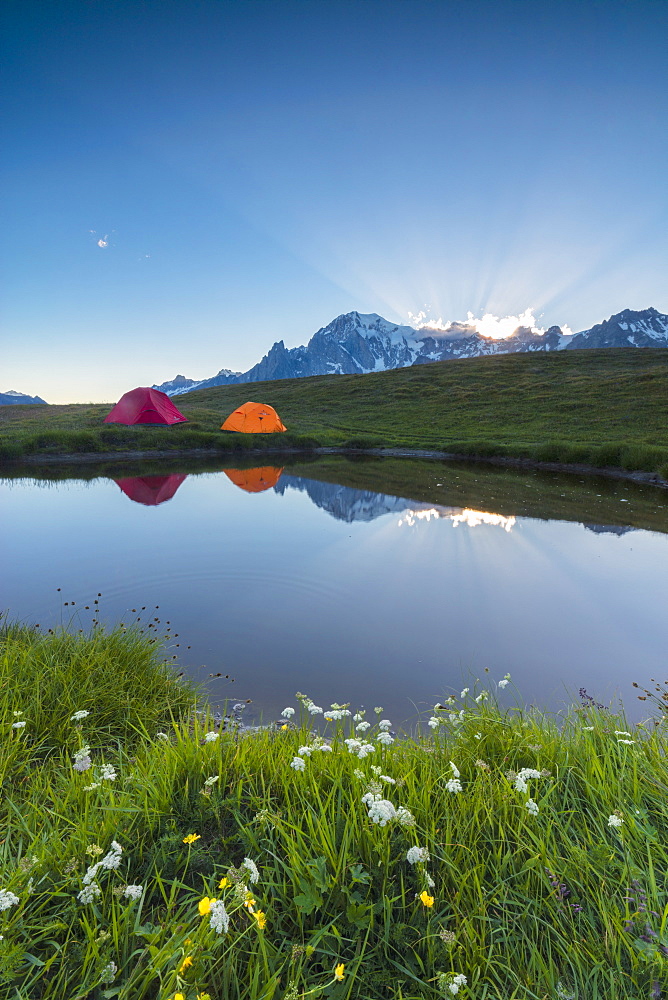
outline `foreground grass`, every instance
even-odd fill
[[[5,732],[0,761],[3,777],[0,906],[0,996],[17,1000],[82,998],[256,1000],[304,997],[414,1000],[439,996],[504,1000],[572,997],[603,1000],[661,997],[667,969],[668,771],[664,719],[625,735],[626,724],[585,698],[561,723],[540,714],[501,710],[477,688],[436,707],[427,736],[393,739],[379,709],[360,721],[336,707],[323,715],[303,696],[293,720],[253,734],[217,730],[209,715],[194,711],[195,695],[168,672],[157,645],[145,634],[123,630],[42,637],[33,629],[11,627],[1,637],[0,715]]]
[[[252,449],[305,448],[313,445],[368,448],[381,446],[439,450],[458,454],[517,457],[537,461],[576,463],[668,474],[668,350],[607,349],[603,350],[496,356],[444,362],[359,376],[325,376],[198,390],[176,400],[190,423],[167,428],[102,425],[110,406],[16,406],[0,408],[0,460],[32,454],[150,450],[216,449],[224,453]],[[250,397],[273,404],[290,430],[286,436],[222,435],[219,426],[232,409]]]

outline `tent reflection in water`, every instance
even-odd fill
[[[115,480],[120,489],[133,501],[148,506],[156,506],[171,499],[187,476],[186,474],[172,474],[164,476],[129,477]]]
[[[248,401],[237,408],[230,414],[222,425],[221,430],[244,433],[268,433],[285,432],[287,429],[275,409],[269,405]]]
[[[271,488],[276,485],[283,471],[283,467],[256,467],[247,469],[226,469],[222,470],[236,486],[250,493],[259,493]]]

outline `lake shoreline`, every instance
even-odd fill
[[[300,694],[271,727],[243,733],[230,716],[217,720],[198,691],[164,661],[165,646],[146,630],[96,627],[87,634],[58,629],[49,634],[19,623],[0,631],[1,666],[0,713],[9,734],[0,753],[10,795],[2,805],[7,844],[2,860],[4,953],[13,947],[14,965],[5,965],[6,982],[18,989],[28,978],[46,1000],[98,990],[112,967],[117,997],[193,996],[203,990],[251,1000],[259,993],[232,993],[229,984],[272,980],[285,998],[291,981],[302,998],[331,986],[333,965],[348,979],[350,998],[374,997],[391,961],[409,978],[410,990],[395,993],[396,1000],[432,1000],[434,983],[466,978],[486,997],[605,996],[612,1000],[648,995],[665,977],[663,894],[650,872],[666,870],[666,729],[661,696],[648,691],[651,718],[634,727],[582,690],[579,704],[559,716],[500,704],[479,682],[435,706],[425,733],[396,734],[381,708],[354,716],[345,705],[322,709]],[[49,698],[39,687],[48,663]]]
[[[308,448],[250,449],[242,453],[200,448],[179,450],[169,449],[133,450],[113,452],[87,452],[25,455],[18,459],[3,463],[5,467],[17,468],[23,466],[70,464],[82,465],[105,461],[140,462],[157,458],[203,458],[218,455],[229,458],[233,461],[245,461],[256,456],[262,459],[272,456],[319,455],[345,455],[396,458],[423,459],[441,461],[473,462],[505,467],[528,469],[621,479],[668,489],[668,481],[655,472],[632,471],[614,467],[599,467],[586,463],[567,463],[509,456],[486,456],[409,448],[357,448],[328,446]]]

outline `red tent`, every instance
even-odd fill
[[[103,422],[128,424],[165,424],[170,425],[187,420],[165,393],[149,387],[139,387],[125,393],[107,416]]]
[[[115,480],[120,489],[133,501],[148,506],[158,505],[172,498],[187,475],[172,474],[164,476],[133,477]]]

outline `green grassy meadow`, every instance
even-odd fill
[[[28,455],[93,452],[212,449],[224,453],[302,449],[317,446],[344,448],[390,447],[438,450],[458,454],[517,457],[535,461],[553,461],[658,473],[668,479],[668,353],[663,349],[610,349],[604,350],[494,356],[438,363],[359,376],[322,376],[199,390],[176,399],[189,423],[172,427],[129,427],[102,424],[110,405],[20,406],[0,407],[0,459],[9,460]],[[279,437],[222,434],[218,428],[230,411],[249,398],[275,405],[289,430]]]
[[[463,692],[446,693],[421,732],[393,735],[381,707],[353,717],[357,707],[341,705],[322,712],[304,695],[293,701],[294,714],[254,733],[216,725],[201,696],[174,673],[160,635],[123,626],[73,634],[7,624],[0,634],[0,718],[3,724],[0,865],[0,997],[15,1000],[298,1000],[305,997],[412,1000],[458,996],[462,1000],[641,1000],[664,997],[668,968],[668,746],[664,686],[642,693],[649,722],[633,727],[583,694],[580,705],[557,718],[513,707],[512,681],[486,675]]]

